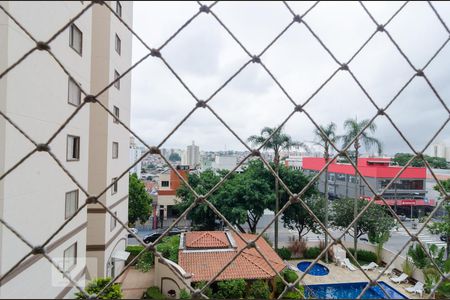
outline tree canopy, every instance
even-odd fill
[[[140,180],[138,178],[136,174],[129,175],[129,199],[128,216],[128,220],[130,224],[134,224],[138,221],[145,223],[149,218],[151,214],[151,207],[152,199],[146,190],[144,183]]]
[[[445,159],[443,158],[437,157],[433,157],[426,155],[424,155],[425,160],[429,163],[432,168],[447,169],[448,165]],[[409,153],[396,153],[393,159],[392,158],[392,162],[400,166],[404,166],[414,155]],[[425,164],[424,160],[415,158],[411,163],[410,166],[415,167],[423,167],[426,165]]]
[[[395,226],[394,218],[384,206],[376,204],[372,204],[363,214],[358,220],[356,228],[356,237],[358,238],[365,234],[368,234],[369,241],[373,243],[378,243],[380,239],[385,239],[383,235],[388,234],[390,230]],[[339,228],[344,229],[350,225],[354,218],[353,208],[354,206],[354,201],[357,201],[358,214],[369,203],[365,200],[359,199],[358,200],[345,198],[334,202],[333,209],[332,225]],[[355,238],[355,233],[350,231],[349,234]]]

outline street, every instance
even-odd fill
[[[403,227],[398,226],[398,230],[395,228],[391,230],[391,236],[387,243],[385,243],[384,248],[394,252],[399,251],[410,238]],[[289,244],[289,238],[293,237],[298,238],[298,234],[297,231],[284,228],[283,223],[280,218],[279,223],[279,247],[288,246]],[[425,228],[419,235],[419,239],[425,244],[435,244],[441,247],[446,247],[446,243],[439,240],[439,235],[432,234]],[[138,234],[141,238],[152,233],[161,231],[161,229],[151,230],[151,225],[140,225],[136,227],[139,231]],[[257,233],[261,232],[273,218],[273,214],[266,214],[259,221],[257,229]],[[422,223],[419,223],[417,229],[412,229],[412,224],[410,220],[402,222],[411,234],[416,234],[423,225]],[[315,234],[311,232],[304,236],[309,240],[325,239],[324,238],[323,234]],[[273,243],[274,240],[274,223],[266,230],[266,234]],[[330,229],[331,234],[335,237],[338,237],[343,231]],[[164,221],[163,230],[167,228],[174,220],[170,219]],[[189,225],[187,221],[182,220],[177,227],[182,228]],[[131,245],[138,244],[135,238],[128,238],[128,244]],[[363,239],[367,239],[366,234],[360,238],[359,243],[368,243]],[[353,237],[347,234],[342,238],[345,240],[353,240]],[[406,254],[409,246],[402,251],[402,254]],[[243,226],[244,230],[248,228],[248,226]]]

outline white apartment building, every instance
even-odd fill
[[[448,145],[441,141],[431,144],[431,145],[428,149],[429,156],[430,155],[434,157],[437,157],[446,159],[447,162],[450,162],[450,146],[446,146]]]
[[[45,143],[83,101],[83,96],[75,82],[81,86],[87,93],[94,94],[113,80],[115,71],[121,72],[131,65],[131,35],[105,7],[95,4],[50,43],[51,50],[73,77],[69,77],[47,52],[36,50],[0,80],[0,110],[4,113],[37,143]],[[46,152],[36,152],[13,171],[0,181],[0,216],[35,247],[43,244],[84,202],[87,197]],[[51,151],[81,186],[91,194],[96,194],[104,188],[129,165],[129,134],[94,104],[86,104],[49,145]],[[126,233],[98,207],[91,205],[88,209],[84,208],[50,241],[46,248],[48,255],[77,282],[83,286],[86,279],[110,275],[122,267],[121,263],[113,263],[114,251],[124,250]],[[74,288],[42,255],[30,255],[0,283],[0,298],[73,298]],[[45,41],[90,3],[86,1],[32,2],[0,1],[1,5],[39,41]],[[13,21],[0,11],[0,74],[36,45]],[[36,147],[0,116],[0,174],[2,175]],[[0,274],[4,274],[32,250],[4,226],[0,225]],[[114,113],[120,113],[120,120],[129,125],[130,87],[130,76],[120,80],[120,90],[113,86],[99,98]],[[100,200],[116,212],[121,220],[127,221],[128,176],[118,183],[114,196],[109,190]],[[132,2],[107,2],[120,13],[128,24],[132,24]]]
[[[226,170],[230,171],[234,169],[237,165],[238,161],[236,156],[215,156],[215,160],[216,161],[212,162],[211,168],[215,170]]]
[[[195,145],[195,143],[193,140],[192,145],[188,145],[186,151],[183,156],[182,163],[184,165],[189,165],[191,169],[194,169],[200,166],[200,153],[199,146]]]
[[[134,164],[142,155],[142,151],[140,147],[138,147],[135,141],[135,140],[134,136],[130,137],[130,146],[129,151],[130,159],[129,161],[130,165]],[[140,160],[134,167],[130,169],[129,173],[131,174],[135,173],[139,179],[141,176],[142,163]]]

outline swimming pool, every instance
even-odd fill
[[[357,282],[355,283],[342,283],[330,284],[308,285],[305,289],[306,298],[333,299],[355,299],[362,291],[367,284],[367,282]],[[379,281],[380,286],[381,285],[388,295],[385,294],[382,289],[378,286],[374,286],[369,288],[362,297],[361,299],[409,299],[383,281]]]
[[[319,263],[316,263],[308,272],[307,274],[315,276],[323,276],[329,274],[329,269],[325,266]],[[305,261],[297,264],[297,267],[300,271],[305,272],[305,270],[309,267],[312,262],[306,261]]]

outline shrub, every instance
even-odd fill
[[[218,288],[218,292],[216,293],[214,297],[216,298],[223,299],[236,299],[243,298],[244,296],[245,291],[246,287],[246,283],[244,279],[237,279],[233,280],[219,281],[217,284]]]
[[[268,284],[264,281],[260,280],[255,280],[251,285],[247,292],[246,298],[261,299],[269,299],[270,292]]]
[[[411,257],[414,263],[417,268],[422,269],[426,268],[428,264],[428,257],[426,253],[421,246],[417,243],[415,245],[411,245],[408,250],[407,254]]]
[[[158,287],[149,287],[146,291],[145,296],[144,294],[145,299],[160,299],[158,300],[166,299],[166,298],[160,291]]]
[[[402,265],[402,269],[403,273],[407,274],[410,278],[414,272],[415,268],[413,261],[411,259],[407,258]]]
[[[183,289],[180,290],[179,300],[180,299],[191,299],[191,295],[187,290],[183,288]]]
[[[319,247],[309,247],[311,248],[307,248],[304,254],[304,257],[307,259],[314,259],[318,257],[320,255],[321,251]]]
[[[289,260],[291,257],[291,253],[288,248],[283,247],[281,248],[280,248],[276,250],[278,255],[284,260]]]
[[[126,247],[125,251],[129,252],[130,254],[128,258],[126,263],[129,264],[129,262],[135,258],[143,249],[144,251],[144,246],[140,245],[131,245]],[[136,261],[132,264],[134,265],[137,263]]]
[[[180,236],[178,235],[173,235],[175,236],[171,236],[165,237],[163,238],[161,243],[157,244],[156,249],[157,251],[161,253],[163,257],[168,259],[176,263],[178,263],[178,251],[180,240]]]
[[[360,261],[369,262],[367,263],[373,262],[377,262],[377,255],[375,252],[359,249],[357,251],[357,259]],[[353,248],[350,248],[349,250],[353,256],[354,254],[355,256],[355,252]]]
[[[85,290],[89,295],[96,294],[96,295],[112,280],[109,276],[105,278],[97,278],[88,283]],[[114,283],[107,288],[102,294],[97,296],[98,299],[122,299],[123,296],[121,291],[121,287],[118,283]],[[76,299],[89,299],[82,293],[78,291],[75,295]]]
[[[148,272],[154,264],[154,256],[152,252],[148,251],[147,251],[141,255],[138,259],[136,265],[136,267],[139,271],[144,272]]]
[[[213,294],[212,290],[210,286],[208,286],[203,292],[203,294],[207,296],[208,298],[212,298],[212,294]],[[207,282],[205,281],[202,281],[195,283],[194,286],[195,289],[201,289],[205,286]],[[203,299],[203,297],[199,297],[202,299]]]
[[[296,287],[299,291],[293,290],[295,291],[288,291],[284,294],[282,298],[285,299],[304,299],[304,287],[297,284]]]
[[[294,271],[289,269],[285,269],[281,274],[286,281],[286,282],[291,283],[293,283],[298,278],[298,274]],[[275,279],[275,293],[277,298],[283,291],[285,287],[284,283],[283,282],[279,276],[276,276]]]
[[[307,247],[306,246],[306,241],[303,239],[297,240],[294,235],[292,238],[289,238],[289,244],[288,248],[290,251],[292,256],[297,258],[302,257],[303,257],[305,251]]]
[[[430,293],[431,289],[439,282],[440,278],[440,274],[435,268],[431,267],[427,268],[426,267],[423,271],[424,277],[424,289],[426,293]]]

